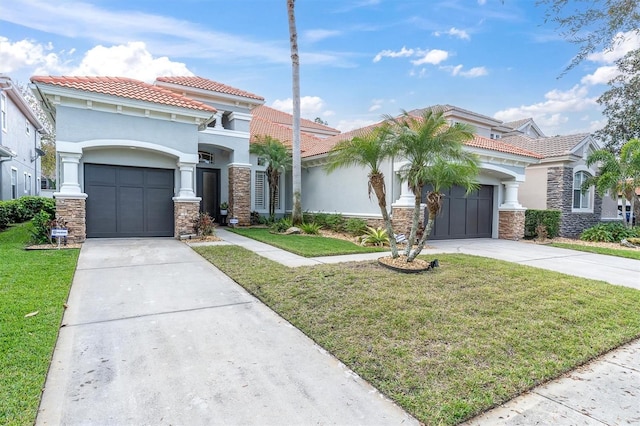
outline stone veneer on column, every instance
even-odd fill
[[[499,210],[498,237],[499,239],[514,240],[518,240],[524,237],[525,213],[526,209],[515,209],[513,210]]]
[[[412,223],[413,217],[414,207],[406,207],[392,206],[392,226],[395,233],[403,233],[408,237],[410,234]],[[424,222],[424,210],[422,210],[420,216],[420,227]]]
[[[84,197],[69,198],[57,196],[55,200],[56,202],[56,218],[66,220],[68,232],[68,241],[72,243],[80,243],[85,241],[86,237],[86,201]]]
[[[174,200],[174,235],[177,239],[182,235],[195,234],[194,223],[198,217],[200,205],[200,201],[182,201]]]
[[[594,207],[593,212],[572,212],[573,198],[573,169],[566,167],[549,167],[547,174],[547,209],[559,210],[561,212],[559,236],[564,237],[574,238],[580,235],[583,230],[600,222],[602,206],[602,198],[596,194],[594,198]]]
[[[243,226],[250,226],[251,193],[250,191],[251,185],[251,171],[250,166],[239,166],[233,165],[229,167],[229,213],[228,220],[232,218],[238,219],[238,225]]]

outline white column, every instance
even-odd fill
[[[406,181],[400,183],[401,189],[401,193],[399,198],[391,205],[394,207],[414,207],[415,203],[415,197],[413,192]]]
[[[178,165],[180,172],[179,188],[178,195],[173,199],[188,200],[200,200],[196,196],[194,189],[195,188],[194,181],[194,177],[195,163],[189,163],[179,162]]]
[[[60,177],[62,182],[59,191],[54,194],[56,196],[87,196],[83,194],[79,182],[79,164],[82,154],[78,153],[71,153],[59,152],[61,168],[61,175]]]
[[[215,126],[216,129],[222,129],[223,127],[222,120],[223,112],[219,111],[215,114],[214,115],[216,119]]]
[[[516,181],[507,181],[502,183],[505,187],[505,194],[503,203],[500,206],[500,208],[505,209],[522,209],[523,207],[518,200],[518,190],[520,182]]]

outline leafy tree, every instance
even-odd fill
[[[386,231],[386,235],[390,237],[389,241],[393,258],[398,257],[398,251],[390,218],[387,210],[386,197],[386,189],[384,175],[381,170],[382,161],[394,155],[394,147],[391,142],[391,137],[388,124],[376,128],[371,132],[363,136],[341,141],[334,146],[329,153],[327,171],[331,172],[343,167],[358,166],[369,168],[368,179],[368,192],[370,199],[372,191],[375,195],[384,221]]]
[[[441,113],[427,109],[421,117],[415,117],[405,112],[398,118],[391,120],[395,137],[395,150],[408,162],[401,172],[401,177],[411,188],[415,197],[412,225],[405,252],[407,262],[411,262],[422,250],[432,230],[435,218],[442,208],[443,191],[455,185],[463,186],[469,193],[479,187],[476,178],[478,174],[478,160],[476,155],[463,149],[463,143],[473,138],[473,127],[467,124],[457,123],[451,126]],[[429,184],[433,189],[427,192],[426,201],[428,216],[427,224],[420,239],[417,238],[421,209],[423,188]],[[412,248],[417,242],[417,248]]]
[[[314,120],[314,122],[324,125],[328,125],[328,122],[324,120],[323,121],[321,117],[316,117]]]
[[[301,196],[302,187],[301,182],[301,159],[300,126],[300,91],[299,60],[296,25],[295,18],[295,0],[287,0],[289,30],[292,66],[293,120],[293,132],[292,143],[293,163],[292,178],[293,200],[292,220],[295,225],[301,224],[303,220]]]
[[[616,77],[609,82],[610,88],[599,97],[598,103],[604,107],[603,114],[608,120],[606,125],[595,133],[596,137],[605,143],[606,148],[614,152],[619,152],[621,145],[632,138],[640,138],[640,103],[638,99],[638,93],[640,93],[640,50],[634,50],[615,62],[621,74]]]
[[[625,144],[620,151],[619,157],[607,150],[598,150],[590,154],[587,159],[587,165],[599,164],[599,173],[595,176],[591,177],[585,181],[582,187],[583,192],[594,185],[598,194],[603,195],[608,192],[614,194],[618,200],[618,194],[622,194],[625,201],[622,204],[624,208],[623,213],[626,209],[627,200],[630,204],[630,211],[635,212],[634,206],[637,199],[635,192],[636,188],[640,187],[640,139],[632,139]],[[631,215],[627,221],[626,214],[623,214],[623,219],[628,227],[632,227],[632,220]]]
[[[578,53],[566,70],[567,71],[573,68],[585,59],[590,54],[601,48],[611,49],[623,40],[620,34],[629,31],[638,31],[638,24],[640,20],[640,0],[538,0],[536,4],[547,6],[545,20],[555,22],[564,38],[580,46]]]
[[[45,156],[41,157],[41,174],[51,180],[55,179],[56,156],[55,146],[56,136],[55,129],[46,113],[43,110],[35,97],[28,87],[20,83],[16,83],[16,85],[27,102],[32,111],[34,112],[39,121],[43,124],[46,134],[41,137],[41,149],[45,152]]]
[[[278,192],[281,171],[289,169],[291,166],[292,160],[290,152],[282,142],[268,136],[263,136],[250,146],[250,153],[254,154],[264,159],[267,165],[266,173],[268,182],[269,192],[269,214],[272,219],[275,215],[275,204]]]

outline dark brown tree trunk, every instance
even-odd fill
[[[387,210],[386,199],[386,190],[383,173],[371,174],[369,182],[378,200],[378,203],[389,239],[390,246],[393,258],[398,257],[398,251],[395,236]]]

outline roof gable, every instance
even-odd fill
[[[291,127],[293,124],[293,117],[291,114],[263,105],[255,107],[251,112],[253,116],[257,116],[273,122],[285,125]],[[301,126],[310,129],[323,131],[325,133],[331,133],[335,134],[340,133],[340,131],[332,127],[303,118],[300,118]]]
[[[556,157],[573,154],[575,151],[585,140],[590,138],[590,134],[586,133],[561,136],[537,138],[533,138],[523,135],[507,136],[501,139],[504,142],[539,154],[544,158]]]
[[[110,96],[132,100],[152,103],[210,113],[218,111],[213,107],[163,88],[130,78],[120,77],[86,77],[64,76],[35,76],[30,79],[33,83]]]

